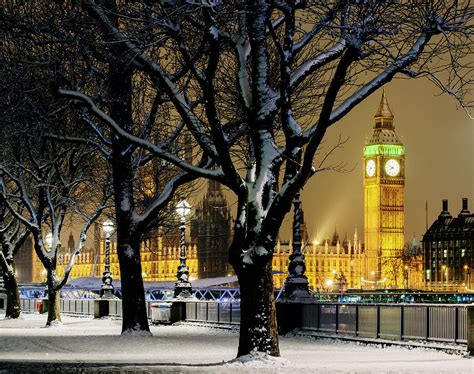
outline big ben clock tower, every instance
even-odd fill
[[[393,120],[394,116],[391,111],[384,91],[383,91],[379,107],[374,117],[375,124],[371,138],[364,147],[364,231],[366,262],[365,267],[365,280],[376,288],[391,287],[399,287],[402,282],[400,274],[401,268],[399,262],[404,243],[404,196],[405,174],[404,160],[405,148],[396,135]]]

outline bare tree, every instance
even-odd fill
[[[57,3],[39,0],[34,6],[10,2],[2,9],[6,38],[10,46],[7,50],[17,58],[7,64],[4,71],[17,71],[26,60],[29,69],[37,74],[49,70],[42,82],[34,85],[49,92],[51,87],[57,87],[58,81],[86,92],[98,102],[104,113],[108,113],[127,130],[139,136],[159,141],[162,146],[173,150],[188,162],[192,156],[192,146],[189,135],[181,134],[185,124],[170,113],[168,99],[155,90],[148,90],[149,78],[138,73],[120,46],[104,49],[102,44],[111,40],[94,27],[84,28],[84,23],[90,23],[90,17],[80,13],[76,2]],[[78,108],[77,113],[81,125],[64,132],[62,123],[56,121],[43,127],[40,134],[51,141],[74,145],[78,149],[85,147],[103,157],[110,167],[113,187],[115,194],[118,248],[122,284],[123,308],[123,333],[149,331],[140,258],[140,241],[159,225],[170,224],[175,218],[167,206],[174,205],[173,197],[176,190],[181,194],[190,193],[193,186],[181,187],[197,177],[177,168],[171,163],[158,159],[155,155],[134,145],[106,129],[101,129],[97,123],[101,118],[94,117],[83,108]],[[53,103],[33,101],[38,106],[53,105],[67,109],[68,105],[60,100],[49,98]],[[111,11],[115,2],[109,2]],[[112,51],[118,58],[111,58]],[[32,76],[25,80],[31,83]]]
[[[61,320],[59,291],[67,282],[76,258],[83,247],[88,229],[106,207],[111,194],[106,179],[101,185],[97,176],[92,177],[97,160],[90,156],[90,150],[86,149],[79,150],[70,146],[59,146],[44,139],[33,137],[34,133],[18,137],[10,137],[13,158],[4,157],[0,162],[0,199],[19,224],[24,225],[34,238],[34,250],[47,272],[48,304],[47,326]],[[78,242],[61,278],[57,273],[57,257],[61,244],[59,239],[67,211],[72,211],[82,219],[83,223]],[[87,199],[81,199],[87,188]],[[50,234],[50,245],[46,240]]]
[[[81,105],[99,128],[113,132],[112,151],[118,154],[112,165],[117,203],[116,209],[118,225],[128,232],[119,238],[121,263],[139,262],[137,239],[142,228],[142,215],[137,215],[131,197],[133,184],[129,174],[133,154],[125,152],[132,145],[180,168],[186,175],[216,180],[227,186],[238,198],[237,217],[229,257],[239,279],[241,290],[241,328],[238,355],[244,355],[256,350],[279,356],[272,281],[271,262],[278,231],[293,199],[310,177],[319,171],[314,159],[328,128],[346,115],[361,102],[397,75],[407,78],[428,77],[469,111],[471,103],[464,100],[472,85],[472,8],[467,1],[443,1],[439,0],[412,2],[358,1],[293,1],[256,0],[244,2],[164,1],[159,2],[137,1],[132,4],[108,0],[83,2],[81,16],[98,31],[78,43],[94,41],[93,51],[108,51],[110,82],[108,94],[116,100],[105,104],[101,95],[90,95],[88,89],[75,82],[61,84],[60,94]],[[132,125],[134,108],[130,93],[136,76],[144,77],[144,92],[158,94],[180,119],[168,131],[174,134],[182,123],[198,147],[196,154],[201,162],[189,162],[164,143],[136,130]],[[124,284],[139,274],[139,265],[123,268]],[[145,328],[145,324],[140,322],[138,328]]]
[[[134,5],[118,7],[114,13],[100,2],[85,2],[84,7],[102,27],[110,45],[120,49],[132,66],[148,76],[154,87],[167,96],[201,149],[201,153],[212,160],[211,167],[204,167],[186,162],[159,144],[136,136],[101,110],[95,102],[82,91],[62,89],[62,94],[81,103],[126,142],[140,146],[190,173],[219,181],[230,188],[239,197],[234,237],[229,256],[241,283],[241,330],[238,356],[256,350],[279,355],[273,296],[271,261],[277,233],[294,196],[318,170],[312,162],[328,127],[346,115],[362,101],[398,74],[408,78],[427,76],[467,108],[471,105],[463,100],[470,87],[472,67],[465,61],[472,49],[472,11],[468,2],[450,1],[397,2],[365,1],[317,2],[289,1],[212,2],[163,2],[152,5],[144,1]],[[176,74],[184,66],[190,71],[182,76]],[[169,63],[169,58],[181,61],[179,65]]]
[[[19,318],[21,311],[20,300],[14,260],[16,254],[26,240],[29,234],[29,230],[23,226],[15,219],[2,202],[0,196],[0,240],[1,244],[0,259],[0,265],[7,297],[7,302],[5,314],[5,318]]]

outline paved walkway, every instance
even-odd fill
[[[0,320],[0,372],[6,373],[17,372],[135,372],[237,372],[260,373],[287,372],[304,369],[306,373],[395,373],[405,372],[414,373],[474,373],[474,361],[467,357],[428,349],[374,346],[323,339],[318,340],[302,337],[289,336],[281,338],[281,358],[259,357],[253,360],[234,360],[238,341],[238,331],[214,329],[184,324],[176,326],[152,326],[153,337],[135,336],[120,336],[120,321],[108,319],[96,320],[84,318],[63,317],[64,325],[52,328],[43,328],[47,316],[25,314],[21,320]]]

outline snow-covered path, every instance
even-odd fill
[[[263,358],[250,362],[232,361],[235,356],[238,342],[238,332],[234,331],[187,325],[152,327],[153,337],[120,336],[120,322],[108,319],[96,320],[83,318],[63,317],[64,326],[52,328],[42,328],[47,316],[24,314],[21,320],[0,320],[0,372],[11,372],[15,367],[13,361],[31,363],[16,368],[20,371],[42,368],[40,362],[57,362],[56,368],[93,367],[93,370],[103,371],[105,366],[110,370],[114,364],[116,371],[177,372],[240,372],[267,373],[300,370],[325,373],[397,373],[401,372],[422,373],[474,373],[474,360],[461,356],[428,349],[410,349],[399,347],[366,346],[354,343],[289,336],[281,338],[282,359]]]

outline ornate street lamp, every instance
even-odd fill
[[[292,253],[289,258],[290,262],[288,268],[288,275],[285,282],[285,294],[288,299],[304,299],[311,298],[311,294],[309,290],[308,280],[305,274],[306,267],[305,264],[305,257],[302,251],[302,236],[301,231],[302,215],[303,215],[301,207],[300,193],[297,192],[293,201],[294,208],[293,227],[293,238]]]
[[[189,270],[186,264],[186,253],[185,232],[186,228],[185,221],[186,217],[191,210],[191,205],[185,200],[181,200],[176,206],[176,211],[180,219],[180,263],[178,267],[177,274],[177,281],[175,285],[174,294],[174,298],[187,298],[192,297],[192,288],[191,284],[189,280]]]
[[[51,232],[47,234],[45,238],[45,241],[48,249],[51,249],[52,248],[53,236]]]
[[[110,271],[110,237],[114,230],[114,225],[111,220],[107,220],[103,222],[103,229],[105,236],[105,268],[103,274],[102,280],[103,282],[101,286],[100,295],[101,293],[101,298],[106,299],[114,298],[115,297],[113,293],[114,288],[112,284],[112,277]]]

